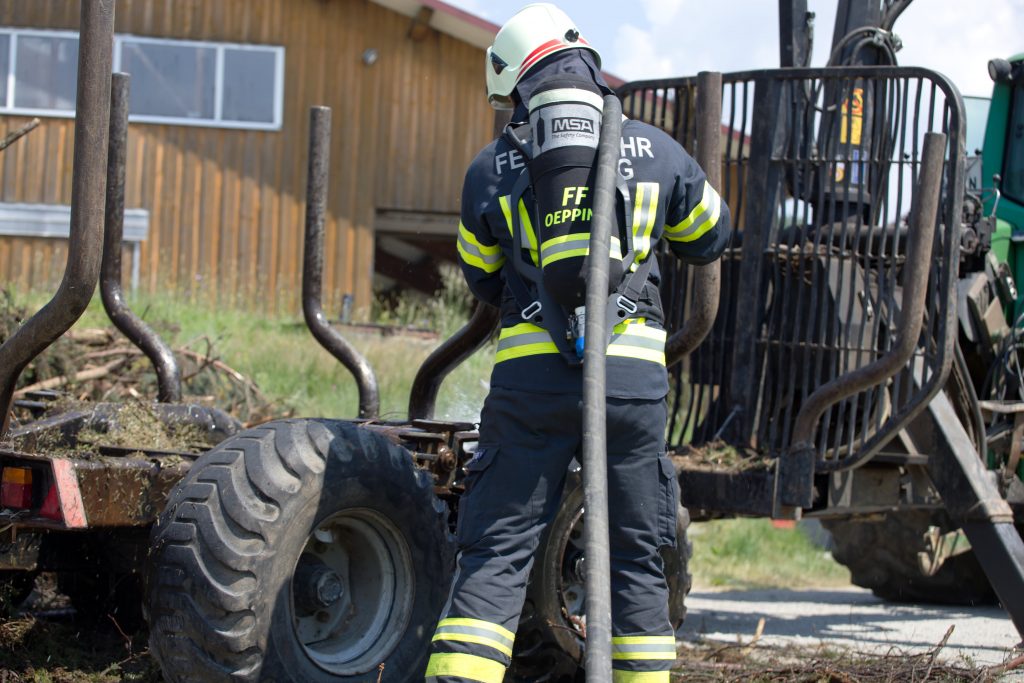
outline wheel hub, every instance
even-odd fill
[[[345,591],[342,579],[339,574],[317,558],[304,555],[299,561],[293,582],[293,588],[296,605],[301,613],[312,614],[322,609],[331,607],[341,599]]]
[[[415,583],[410,551],[400,531],[387,517],[373,510],[359,508],[344,510],[323,520],[310,535],[297,563],[292,580],[293,623],[296,637],[312,661],[330,674],[348,676],[364,674],[376,670],[398,644],[408,622],[415,596]]]
[[[582,633],[585,628],[585,609],[586,587],[585,579],[586,565],[584,552],[583,513],[582,508],[577,513],[567,531],[560,541],[562,550],[561,573],[558,588],[563,610],[568,622],[567,626]]]

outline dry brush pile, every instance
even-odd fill
[[[156,373],[144,353],[112,327],[99,328],[73,328],[38,356],[20,376],[15,399],[30,397],[41,391],[56,391],[73,400],[96,402],[135,400],[154,400],[157,394]],[[270,401],[251,378],[233,368],[219,358],[214,342],[205,334],[173,349],[181,370],[184,402],[220,408],[249,427],[288,414]],[[3,292],[0,302],[0,344],[27,318],[26,310],[15,304],[9,292]]]

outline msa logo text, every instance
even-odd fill
[[[594,123],[591,119],[572,117],[563,117],[561,118],[556,118],[552,120],[552,134],[556,134],[562,132],[583,132],[595,134]]]

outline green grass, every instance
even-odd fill
[[[696,587],[741,589],[776,588],[798,589],[814,587],[851,585],[849,571],[835,561],[827,551],[813,544],[799,528],[787,529],[775,528],[768,519],[731,519],[691,524],[689,535],[695,547],[691,567]]]
[[[358,394],[354,380],[347,370],[317,343],[299,317],[196,304],[167,295],[131,297],[129,305],[173,347],[187,345],[203,353],[208,339],[213,345],[213,356],[254,380],[263,394],[282,412],[297,416],[351,418],[358,414]],[[347,341],[364,356],[376,373],[381,397],[381,419],[402,420],[407,418],[409,390],[420,364],[445,338],[463,324],[467,317],[466,306],[451,294],[430,302],[399,306],[397,310],[375,313],[376,321],[398,325],[414,324],[438,330],[439,340],[426,340],[409,336],[343,331]],[[459,367],[446,379],[438,398],[436,418],[476,421],[486,393],[494,351],[490,343]],[[75,327],[110,327],[97,295]],[[16,301],[33,312],[47,300],[45,294],[16,295]]]
[[[357,416],[358,398],[353,377],[314,340],[299,317],[186,303],[185,299],[166,295],[134,297],[129,303],[174,346],[190,344],[199,351],[203,345],[195,340],[209,339],[219,360],[252,378],[281,414],[289,413],[296,416],[350,418]],[[699,586],[738,588],[788,587],[849,584],[849,573],[798,531],[774,528],[769,521],[743,519],[694,524],[690,529],[695,548],[692,571]],[[432,328],[441,333],[439,340],[425,340],[409,336],[343,332],[350,343],[365,356],[377,374],[381,395],[381,418],[388,420],[406,420],[409,390],[418,367],[434,348],[464,323],[468,312],[463,291],[450,282],[443,295],[434,301],[400,304],[397,309],[379,310],[372,315],[376,322]],[[436,418],[478,421],[495,352],[490,343],[447,377],[439,397]],[[106,327],[110,325],[97,297],[79,323],[78,327]],[[17,297],[33,311],[47,299],[42,294]]]

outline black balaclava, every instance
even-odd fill
[[[614,94],[613,90],[608,86],[597,65],[593,53],[588,49],[574,48],[559,52],[542,60],[525,75],[517,84],[512,94],[515,106],[511,121],[524,123],[528,118],[527,105],[534,92],[542,83],[559,74],[574,74],[591,79],[601,90],[603,94]]]

